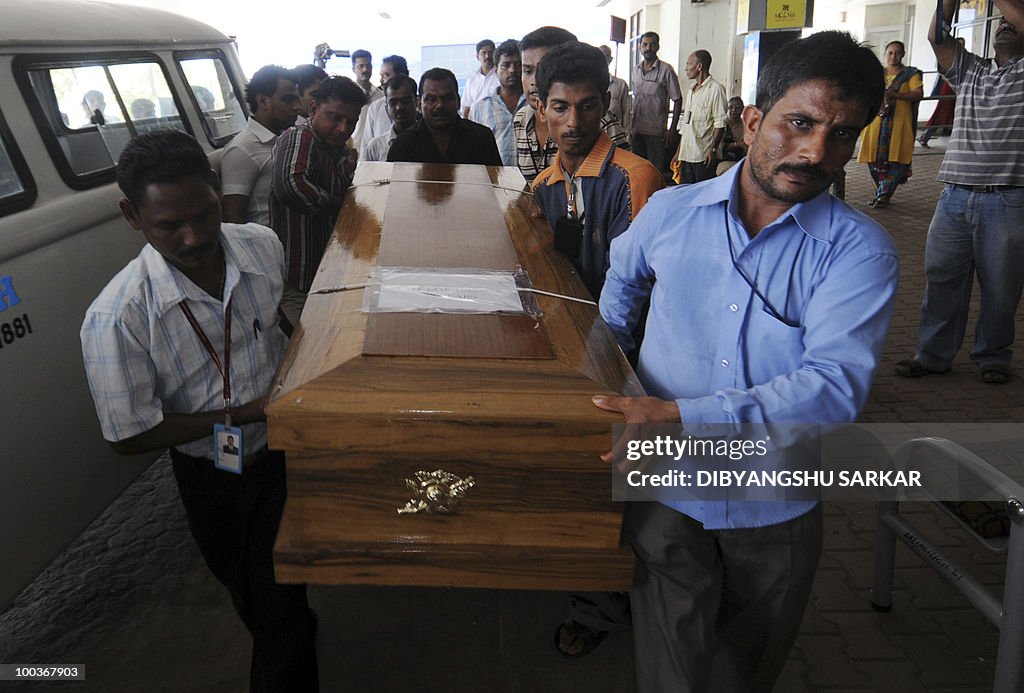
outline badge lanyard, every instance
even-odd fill
[[[223,364],[212,344],[185,301],[178,304],[192,328],[215,364],[223,379],[223,393],[225,417],[225,426],[231,427],[230,359],[231,311],[233,296],[228,300],[225,310],[225,320],[224,357]]]
[[[567,206],[567,211],[566,216],[573,221],[580,221],[581,217],[577,214],[576,197],[577,191],[575,181],[575,176],[569,173],[562,167],[562,173],[566,181],[568,189]]]
[[[581,219],[577,212],[576,201],[577,197],[574,177],[566,172],[563,167],[562,171],[568,187],[567,196],[566,214],[555,221],[553,245],[554,249],[567,255],[572,258],[578,258],[581,252],[584,232],[584,227]]]

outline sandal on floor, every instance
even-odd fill
[[[593,651],[607,636],[608,632],[578,623],[570,619],[559,625],[554,632],[554,645],[562,656],[571,659],[579,659]],[[563,647],[563,634],[569,635],[568,644]]]
[[[896,363],[894,370],[897,375],[908,378],[917,378],[932,374],[941,374],[946,373],[951,369],[937,370],[931,369],[926,366],[917,358],[908,358],[900,361]]]
[[[999,368],[990,368],[986,369],[982,369],[980,375],[982,382],[988,384],[1006,384],[1011,378],[1011,372],[1007,370]]]

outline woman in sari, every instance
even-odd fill
[[[912,175],[911,166],[914,144],[914,122],[917,104],[923,97],[923,85],[921,72],[913,67],[903,65],[902,61],[905,54],[904,43],[894,40],[886,46],[886,88],[884,101],[877,116],[864,132],[858,161],[867,164],[876,188],[874,199],[870,202],[870,206],[880,208],[887,207],[897,186],[904,183]]]

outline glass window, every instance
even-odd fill
[[[170,88],[159,65],[152,63],[144,62],[110,65],[109,70],[122,102],[127,110],[127,119],[132,122],[137,133],[147,132],[151,130],[173,128],[182,129],[182,121]]]
[[[186,83],[192,91],[192,97],[201,116],[204,128],[211,144],[221,146],[225,144],[244,127],[246,120],[246,112],[240,102],[238,94],[220,57],[203,56],[201,57],[179,57],[179,64]]]
[[[1001,16],[994,4],[984,0],[961,0],[955,20],[954,35],[958,38],[964,38],[966,50],[984,57],[992,57],[994,53],[994,34]]]
[[[139,133],[162,128],[188,129],[181,119],[178,106],[162,66],[155,59],[133,58],[120,59],[115,58],[93,61],[51,61],[44,64],[29,65],[25,73],[34,99],[38,123],[63,176],[72,187],[83,188],[111,179],[114,165],[128,141]]]
[[[1,115],[0,117],[0,216],[15,211],[26,208],[34,202],[35,196],[35,186],[24,160],[15,144]]]

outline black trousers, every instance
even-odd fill
[[[785,523],[748,529],[706,530],[700,523],[657,502],[628,502],[623,527],[638,557],[631,598],[638,688],[639,693],[677,693],[701,691],[720,693],[771,691],[798,633],[821,551],[822,533],[821,506]]]
[[[253,639],[249,690],[260,693],[282,691],[318,691],[318,673],[314,642],[315,622],[307,601],[305,585],[280,585],[275,582],[272,551],[286,497],[285,454],[278,452],[256,453],[240,475],[217,469],[211,460],[189,456],[171,449],[173,471],[192,534],[211,572],[229,591],[236,610]]]
[[[704,181],[715,177],[717,167],[717,163],[710,167],[701,162],[681,162],[680,174],[681,184],[691,184]]]

